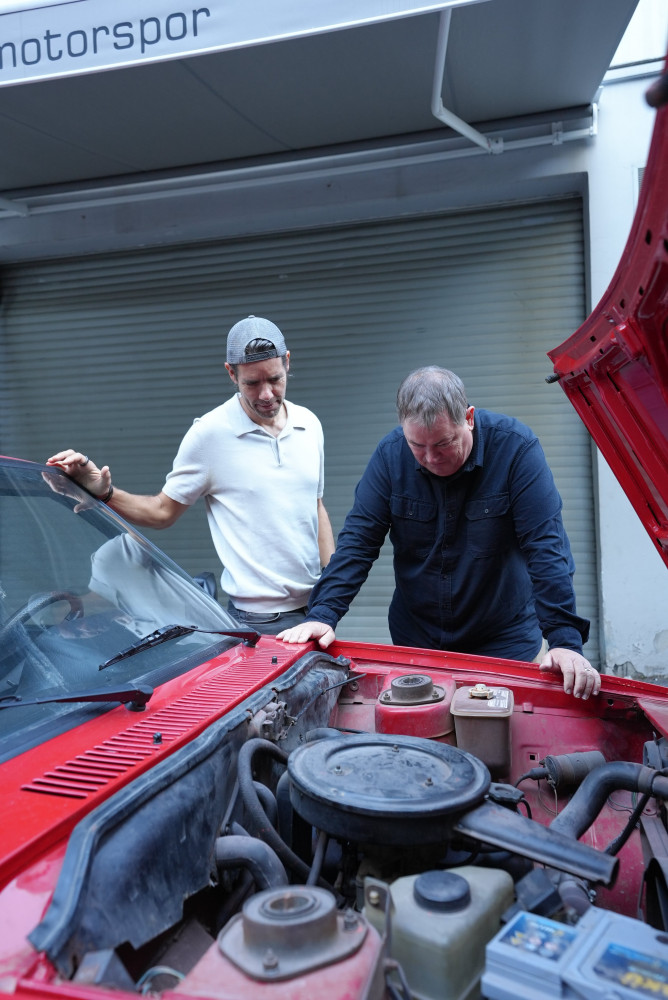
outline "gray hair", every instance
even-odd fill
[[[428,366],[417,369],[406,376],[399,387],[397,395],[397,411],[400,424],[408,419],[417,421],[428,429],[444,412],[454,424],[464,424],[468,405],[465,388],[461,379],[452,371],[436,366]]]

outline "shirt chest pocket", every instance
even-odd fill
[[[425,500],[393,494],[390,500],[390,505],[392,520],[392,539],[395,550],[410,549],[417,555],[430,551],[436,539],[436,529],[437,505],[433,502]]]
[[[509,497],[506,493],[469,502],[465,508],[465,514],[467,526],[468,546],[474,555],[490,555],[506,549],[511,545],[514,533]]]

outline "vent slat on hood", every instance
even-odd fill
[[[72,759],[53,766],[50,770],[20,787],[26,791],[69,798],[84,799],[116,782],[148,759],[163,755],[166,749],[198,728],[206,725],[285,669],[285,663],[270,663],[270,657],[256,649],[256,662],[228,664],[198,686],[196,690],[140,720],[126,730],[112,736]]]

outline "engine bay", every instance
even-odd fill
[[[378,660],[379,647],[350,644],[343,654],[307,653],[269,687],[256,692],[181,749],[123,788],[79,822],[52,868],[59,873],[43,917],[29,935],[32,947],[51,962],[61,983],[178,997],[342,997],[608,996],[612,978],[617,997],[644,984],[668,990],[668,837],[665,808],[668,793],[665,697],[659,689],[611,678],[597,698],[577,701],[524,665],[414,651],[410,661],[397,650]],[[605,952],[576,969],[584,992],[563,992],[576,974],[569,956],[581,952],[585,941],[601,940]],[[553,985],[536,994],[536,976],[550,973]],[[626,956],[617,953],[632,939],[635,944]]]

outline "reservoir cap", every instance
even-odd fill
[[[468,881],[462,876],[452,872],[435,870],[423,873],[415,881],[413,890],[415,900],[421,907],[442,912],[456,912],[466,908],[470,902],[470,889]]]

